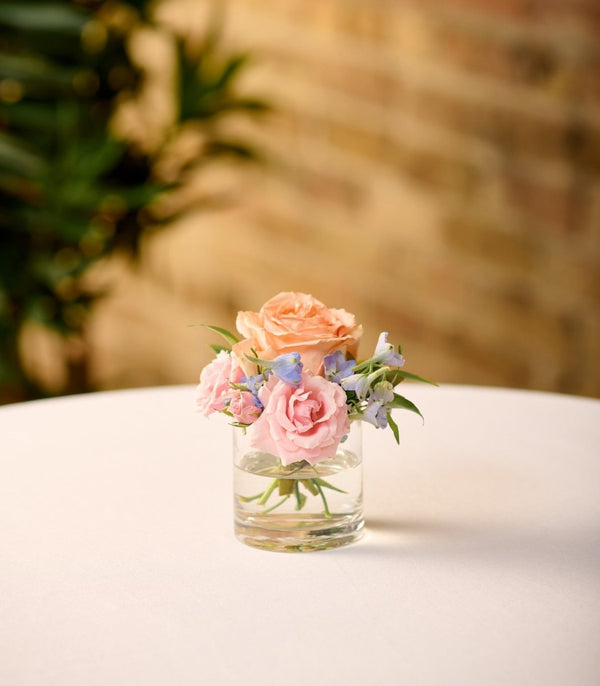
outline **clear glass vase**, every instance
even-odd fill
[[[337,452],[329,458],[313,466],[304,461],[283,466],[278,456],[252,449],[248,435],[238,428],[234,428],[234,491],[235,533],[239,540],[254,547],[276,551],[308,551],[328,549],[349,544],[361,537],[364,523],[362,509],[362,433],[360,423],[354,421],[348,438],[338,446]]]

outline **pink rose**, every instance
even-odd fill
[[[271,360],[281,354],[295,352],[300,354],[305,369],[318,374],[322,371],[324,356],[337,350],[356,358],[358,350],[358,343],[362,333],[362,327],[356,325],[355,316],[342,309],[330,309],[310,295],[292,292],[282,292],[265,303],[258,313],[245,311],[239,312],[236,321],[236,327],[245,338],[232,348],[249,376],[255,372],[244,354],[252,355],[253,349],[259,358]]]
[[[256,404],[252,393],[246,391],[234,390],[230,397],[230,401],[228,405],[228,409],[234,417],[236,421],[245,424],[252,424],[257,420],[261,413],[261,409]]]
[[[218,411],[225,409],[227,400],[231,397],[233,390],[231,383],[239,383],[243,375],[236,358],[225,351],[221,351],[214,360],[203,369],[200,376],[200,382],[197,387],[195,400],[197,409],[206,416]]]
[[[297,461],[305,460],[311,464],[334,457],[341,438],[349,432],[350,426],[347,414],[345,393],[340,386],[310,372],[303,372],[299,386],[292,386],[283,382],[272,375],[259,392],[259,398],[265,408],[251,430],[251,447],[279,456],[283,465],[288,465]]]

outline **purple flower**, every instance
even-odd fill
[[[273,360],[271,368],[276,377],[288,385],[297,386],[300,384],[303,366],[299,352],[293,352],[280,355]]]
[[[382,332],[379,337],[374,354],[371,361],[383,364],[392,367],[400,367],[404,365],[405,361],[402,355],[394,350],[394,346],[387,342],[388,332]]]
[[[341,384],[345,391],[353,391],[360,400],[365,400],[370,389],[371,380],[368,375],[362,374],[353,374],[343,379]]]
[[[380,400],[369,399],[368,403],[362,414],[362,419],[367,422],[378,428],[386,428],[388,425],[388,414],[389,410],[385,404]]]
[[[346,360],[344,354],[340,351],[335,351],[334,353],[326,355],[323,359],[325,377],[330,381],[341,384],[342,380],[349,376],[356,365],[356,361],[353,359]]]
[[[385,374],[385,369],[381,368],[369,374],[365,373],[359,373],[348,376],[342,380],[341,385],[347,391],[353,391],[360,400],[365,400],[368,396],[383,402],[390,402],[393,398],[393,387],[389,382],[383,381],[375,382]]]
[[[393,385],[388,381],[383,380],[375,384],[369,397],[376,401],[380,401],[385,404],[391,403],[394,399],[394,392]]]
[[[363,411],[362,418],[378,428],[386,428],[388,425],[388,415],[390,411],[389,404],[394,400],[394,393],[393,386],[390,382],[383,380],[375,384],[372,388],[367,399],[367,404]]]
[[[263,368],[262,374],[258,375],[263,381],[267,380],[271,372],[280,380],[289,385],[296,386],[300,384],[303,365],[299,352],[292,352],[279,355],[274,360],[268,360],[246,355],[247,359]],[[257,377],[249,377],[254,379]]]
[[[263,405],[260,400],[258,396],[258,392],[264,383],[265,381],[265,376],[263,374],[260,374],[248,377],[243,376],[239,385],[246,386],[248,390],[252,395],[254,399],[256,406],[262,409]]]

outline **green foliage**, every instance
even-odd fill
[[[228,330],[224,328],[212,325],[202,324],[199,326],[201,326],[219,334],[231,345],[234,345],[239,342],[240,339],[234,334]]]
[[[398,368],[393,368],[386,372],[384,378],[394,386],[406,379],[425,383],[432,385],[437,386],[438,384],[415,374],[403,370]]]
[[[399,408],[408,410],[413,412],[417,414],[422,418],[423,418],[421,413],[417,407],[411,401],[404,397],[398,394],[394,393],[393,401],[387,405],[390,409]]]
[[[135,99],[144,85],[144,74],[128,53],[128,41],[134,31],[158,29],[163,37],[169,29],[154,22],[151,3],[145,0],[11,1],[0,3],[0,390],[10,388],[15,397],[33,397],[41,393],[23,369],[18,352],[18,336],[27,322],[34,321],[58,331],[63,337],[85,339],[86,321],[100,293],[90,289],[85,274],[94,263],[118,251],[135,256],[143,233],[149,227],[163,226],[172,217],[152,211],[163,196],[183,183],[187,172],[217,156],[225,154],[252,160],[256,154],[246,142],[223,138],[216,123],[232,112],[255,114],[268,109],[264,102],[236,96],[237,78],[248,62],[247,55],[220,55],[218,28],[213,25],[197,55],[187,50],[184,38],[169,34],[177,57],[177,76],[172,95],[177,116],[161,144],[150,153],[113,134],[112,119],[122,100]],[[157,163],[168,144],[184,126],[200,129],[204,143],[202,158],[189,161],[167,182],[156,173]],[[67,390],[86,390],[85,375],[79,374],[79,389],[72,382]]]

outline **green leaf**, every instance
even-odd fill
[[[214,140],[207,143],[204,151],[205,155],[215,156],[223,156],[228,155],[237,158],[242,158],[248,160],[258,160],[259,157],[255,151],[249,146],[242,142],[232,141]]]
[[[23,174],[28,177],[33,177],[38,175],[44,168],[44,161],[33,152],[26,147],[26,145],[16,138],[2,133],[0,133],[0,167]]]
[[[246,424],[239,422],[231,422],[229,425],[233,427],[241,429],[245,432],[251,424]],[[234,416],[230,413],[222,410],[221,412],[229,416]]]
[[[393,369],[386,372],[386,380],[391,382],[394,385],[396,385],[405,379],[417,381],[429,384],[435,386],[439,386],[436,383],[428,380],[415,374],[399,369]]]
[[[221,351],[231,352],[231,348],[224,346],[216,344],[210,344],[210,348],[218,355]]]
[[[388,420],[388,423],[391,429],[397,444],[400,444],[399,430],[397,425],[395,421],[393,419],[390,412],[387,416]]]
[[[230,57],[226,63],[221,73],[217,78],[213,86],[214,90],[220,90],[226,88],[228,84],[236,74],[238,72],[246,65],[249,60],[249,54],[241,53]]]
[[[410,401],[406,398],[395,393],[393,401],[389,404],[390,408],[396,408],[405,409],[415,413],[419,415],[423,419],[422,415],[418,408]]]
[[[207,328],[210,330],[219,334],[229,343],[232,345],[239,342],[239,340],[234,334],[227,330],[223,328],[212,325],[200,324],[200,326]]]
[[[399,373],[399,370],[391,369],[386,371],[384,376],[385,380],[392,384],[394,387],[404,381],[405,377]]]
[[[71,92],[73,79],[77,72],[77,68],[61,66],[53,62],[47,56],[23,55],[0,55],[0,78],[12,78],[24,85],[26,93],[48,93],[52,89],[59,89],[60,92],[67,93]]]
[[[112,137],[100,136],[100,135],[86,141],[79,141],[74,150],[76,157],[74,161],[74,172],[78,175],[85,175],[86,178],[94,179],[113,169],[124,153],[126,145]]]
[[[294,479],[279,479],[278,490],[280,495],[289,495],[293,492],[294,484]]]
[[[313,495],[318,495],[319,491],[317,488],[315,482],[314,484],[314,479],[302,479],[301,482],[308,491]]]
[[[67,33],[79,33],[85,24],[89,20],[89,16],[75,7],[71,7],[65,3],[53,2],[38,2],[34,3],[3,3],[0,7],[0,23],[22,30]]]
[[[227,110],[231,111],[234,110],[238,110],[260,114],[270,112],[272,107],[265,101],[259,98],[239,98],[227,103],[223,104],[221,109],[222,111]]]
[[[163,185],[155,183],[146,182],[129,188],[121,187],[116,187],[112,193],[119,196],[128,207],[133,208],[137,208],[144,207],[156,199],[165,189]],[[108,192],[113,189],[108,188]]]

